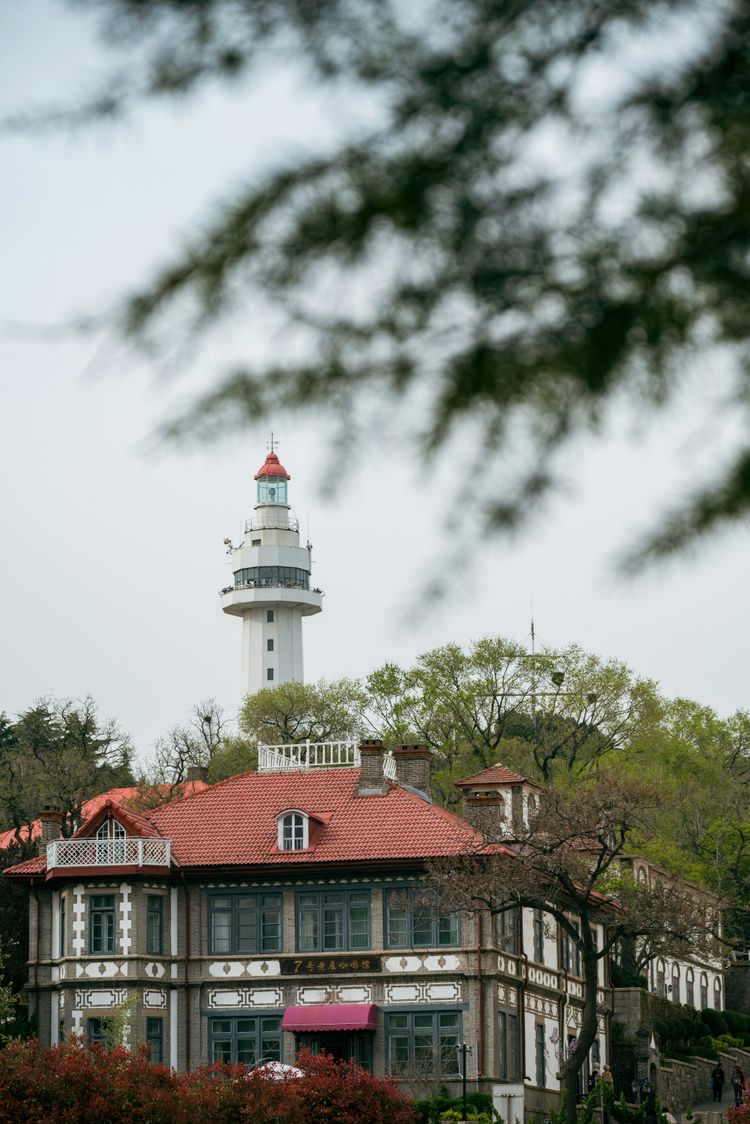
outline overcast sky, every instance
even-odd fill
[[[183,403],[188,390],[180,380],[163,381],[142,355],[118,352],[111,341],[50,330],[79,314],[101,310],[145,277],[227,188],[285,153],[326,138],[346,111],[307,90],[301,77],[284,71],[261,75],[244,95],[214,92],[183,105],[140,111],[125,125],[70,134],[1,139],[0,414],[2,501],[0,708],[15,715],[41,695],[94,695],[104,715],[116,717],[145,755],[157,736],[186,718],[193,703],[210,695],[235,712],[239,693],[240,624],[220,611],[218,591],[229,579],[222,538],[236,539],[254,504],[253,475],[265,457],[268,434],[258,429],[190,451],[152,440],[155,429]],[[660,682],[666,694],[691,696],[726,713],[748,705],[750,614],[747,587],[749,532],[738,529],[695,556],[629,584],[612,579],[611,555],[677,497],[678,465],[699,464],[718,374],[700,371],[675,411],[648,423],[614,410],[606,440],[581,445],[567,463],[566,491],[521,540],[510,543],[470,537],[449,599],[415,610],[420,588],[457,544],[449,506],[449,469],[420,471],[406,443],[369,447],[363,459],[337,465],[343,486],[333,501],[322,494],[331,451],[318,419],[277,419],[281,459],[291,473],[291,503],[314,544],[314,579],[325,591],[324,612],[304,624],[306,679],[363,674],[389,658],[406,664],[431,646],[495,633],[527,639],[532,599],[539,642],[553,647],[574,642],[602,656],[619,658]],[[95,85],[109,61],[93,38],[90,20],[54,0],[5,0],[0,9],[0,114],[68,95]],[[254,326],[225,340],[227,358],[270,345]],[[215,370],[225,352],[219,342],[206,358],[207,370]]]

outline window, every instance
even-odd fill
[[[497,915],[497,927],[498,945],[500,950],[512,954],[516,954],[518,950],[518,910],[514,908]]]
[[[512,1081],[519,1081],[520,1071],[519,1059],[520,1055],[519,1044],[519,1028],[518,1016],[516,1012],[501,1009],[499,1013],[500,1076],[503,1080]]]
[[[222,1061],[232,1063],[239,1063],[249,1067],[262,1063],[281,1060],[281,1018],[276,1016],[270,1017],[257,1016],[251,1017],[241,1017],[232,1018],[209,1018],[209,1049],[211,1062]]]
[[[274,651],[274,639],[270,638],[268,639],[267,640],[267,651],[271,652]]]
[[[64,894],[61,894],[59,904],[59,945],[58,954],[60,958],[65,957],[65,938],[66,916],[66,898]]]
[[[546,1088],[546,1054],[545,1031],[544,1023],[537,1023],[535,1027],[535,1050],[536,1072],[536,1084],[538,1088]]]
[[[310,575],[308,571],[298,567],[280,566],[255,566],[242,568],[234,572],[234,588],[239,589],[247,586],[258,587],[280,587],[309,589],[309,581]]]
[[[433,1076],[454,1076],[460,1073],[461,1016],[459,1012],[419,1012],[419,1013],[386,1014],[386,1031],[388,1070],[392,1075],[413,1069],[418,1074]]]
[[[435,904],[420,897],[420,892],[410,888],[386,891],[386,947],[394,948],[452,946],[459,944],[459,925],[457,913],[439,914]]]
[[[115,951],[115,894],[109,895],[92,895],[89,900],[89,953],[110,953]]]
[[[274,610],[270,609],[267,610],[266,619],[268,623],[274,623]]]
[[[278,823],[278,846],[280,850],[287,851],[303,850],[307,848],[309,839],[309,830],[308,817],[302,813],[296,812],[291,812],[280,816]]]
[[[370,892],[358,890],[315,893],[298,893],[296,899],[297,927],[297,950],[305,952],[338,951],[346,949],[357,950],[370,948]]]
[[[89,1017],[86,1021],[86,1037],[89,1043],[94,1044],[106,1045],[108,1024],[109,1020],[105,1018],[97,1017]]]
[[[679,1003],[681,1002],[680,971],[678,963],[674,963],[672,967],[671,993],[670,997],[672,1002]]]
[[[695,997],[694,970],[688,967],[686,975],[686,1004],[695,1007]]]
[[[544,915],[542,909],[535,909],[533,915],[533,957],[536,963],[544,965]]]
[[[716,977],[714,981],[714,1009],[718,1011],[722,1011],[722,991],[720,978]]]
[[[260,546],[261,544],[261,539],[253,539],[250,544],[254,547]]]
[[[562,931],[562,967],[569,973],[577,976],[581,976],[581,956],[579,943],[572,938],[566,931]],[[579,926],[573,922],[576,932],[580,932]]]
[[[662,997],[666,997],[666,966],[664,960],[658,960],[656,966],[656,993]]]
[[[152,1063],[159,1064],[163,1064],[163,1044],[164,1038],[163,1031],[164,1019],[156,1017],[148,1017],[146,1020],[146,1041],[150,1049],[150,1059]]]
[[[591,1053],[592,1066],[598,1069],[601,1064],[601,1055],[600,1040],[597,1036],[592,1044]]]
[[[147,953],[158,955],[163,954],[163,933],[164,899],[159,895],[147,895]]]
[[[209,901],[209,952],[218,954],[276,952],[282,949],[282,893],[243,893],[211,895]]]
[[[700,979],[700,1004],[702,1010],[708,1007],[708,980],[706,972],[702,972]]]
[[[125,830],[117,820],[109,819],[100,826],[96,833],[96,860],[98,864],[125,863]]]
[[[267,681],[273,681],[274,679],[274,669],[272,668],[268,668],[267,671]]]
[[[259,504],[287,504],[287,479],[277,476],[262,476],[258,479],[257,496]]]

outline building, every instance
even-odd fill
[[[312,544],[300,545],[298,520],[291,515],[288,500],[288,483],[291,478],[274,449],[272,440],[272,448],[256,475],[257,497],[254,516],[246,522],[241,543],[235,547],[226,539],[233,576],[232,584],[221,591],[222,608],[225,613],[242,618],[241,697],[291,681],[303,682],[302,618],[319,613],[322,608],[322,590],[310,586]]]
[[[443,913],[425,891],[425,864],[430,858],[457,855],[476,846],[483,838],[468,822],[429,801],[429,750],[411,745],[385,755],[381,743],[350,746],[347,763],[342,746],[265,747],[258,772],[243,774],[140,816],[109,800],[71,839],[49,841],[45,854],[5,872],[31,888],[30,1005],[38,1016],[41,1040],[53,1043],[73,1034],[102,1038],[106,1018],[129,1000],[133,1005],[130,1042],[148,1041],[155,1056],[183,1070],[219,1058],[250,1064],[269,1057],[292,1063],[301,1045],[355,1058],[376,1073],[395,1072],[416,1095],[430,1095],[441,1083],[458,1090],[465,1043],[469,1085],[490,1091],[505,1120],[548,1110],[557,1103],[559,1054],[579,1026],[583,992],[579,966],[553,924],[526,910],[497,921]],[[600,984],[600,1033],[591,1056],[592,1065],[608,1059],[610,991],[603,966]]]

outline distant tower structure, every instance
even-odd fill
[[[302,617],[319,613],[322,608],[322,591],[310,588],[311,544],[300,545],[298,520],[289,514],[288,487],[290,476],[279,460],[272,434],[271,449],[254,479],[257,483],[257,500],[254,517],[246,522],[242,543],[234,548],[227,539],[234,584],[221,592],[223,612],[242,618],[242,696],[289,681],[303,682]]]

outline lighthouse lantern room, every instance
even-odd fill
[[[220,594],[224,613],[242,618],[242,696],[289,681],[303,682],[302,617],[319,613],[322,608],[322,591],[310,588],[311,545],[300,546],[298,522],[291,516],[288,501],[289,474],[280,462],[272,437],[271,450],[255,476],[257,484],[257,501],[253,518],[247,521],[241,543],[238,547],[228,546],[234,583]]]

